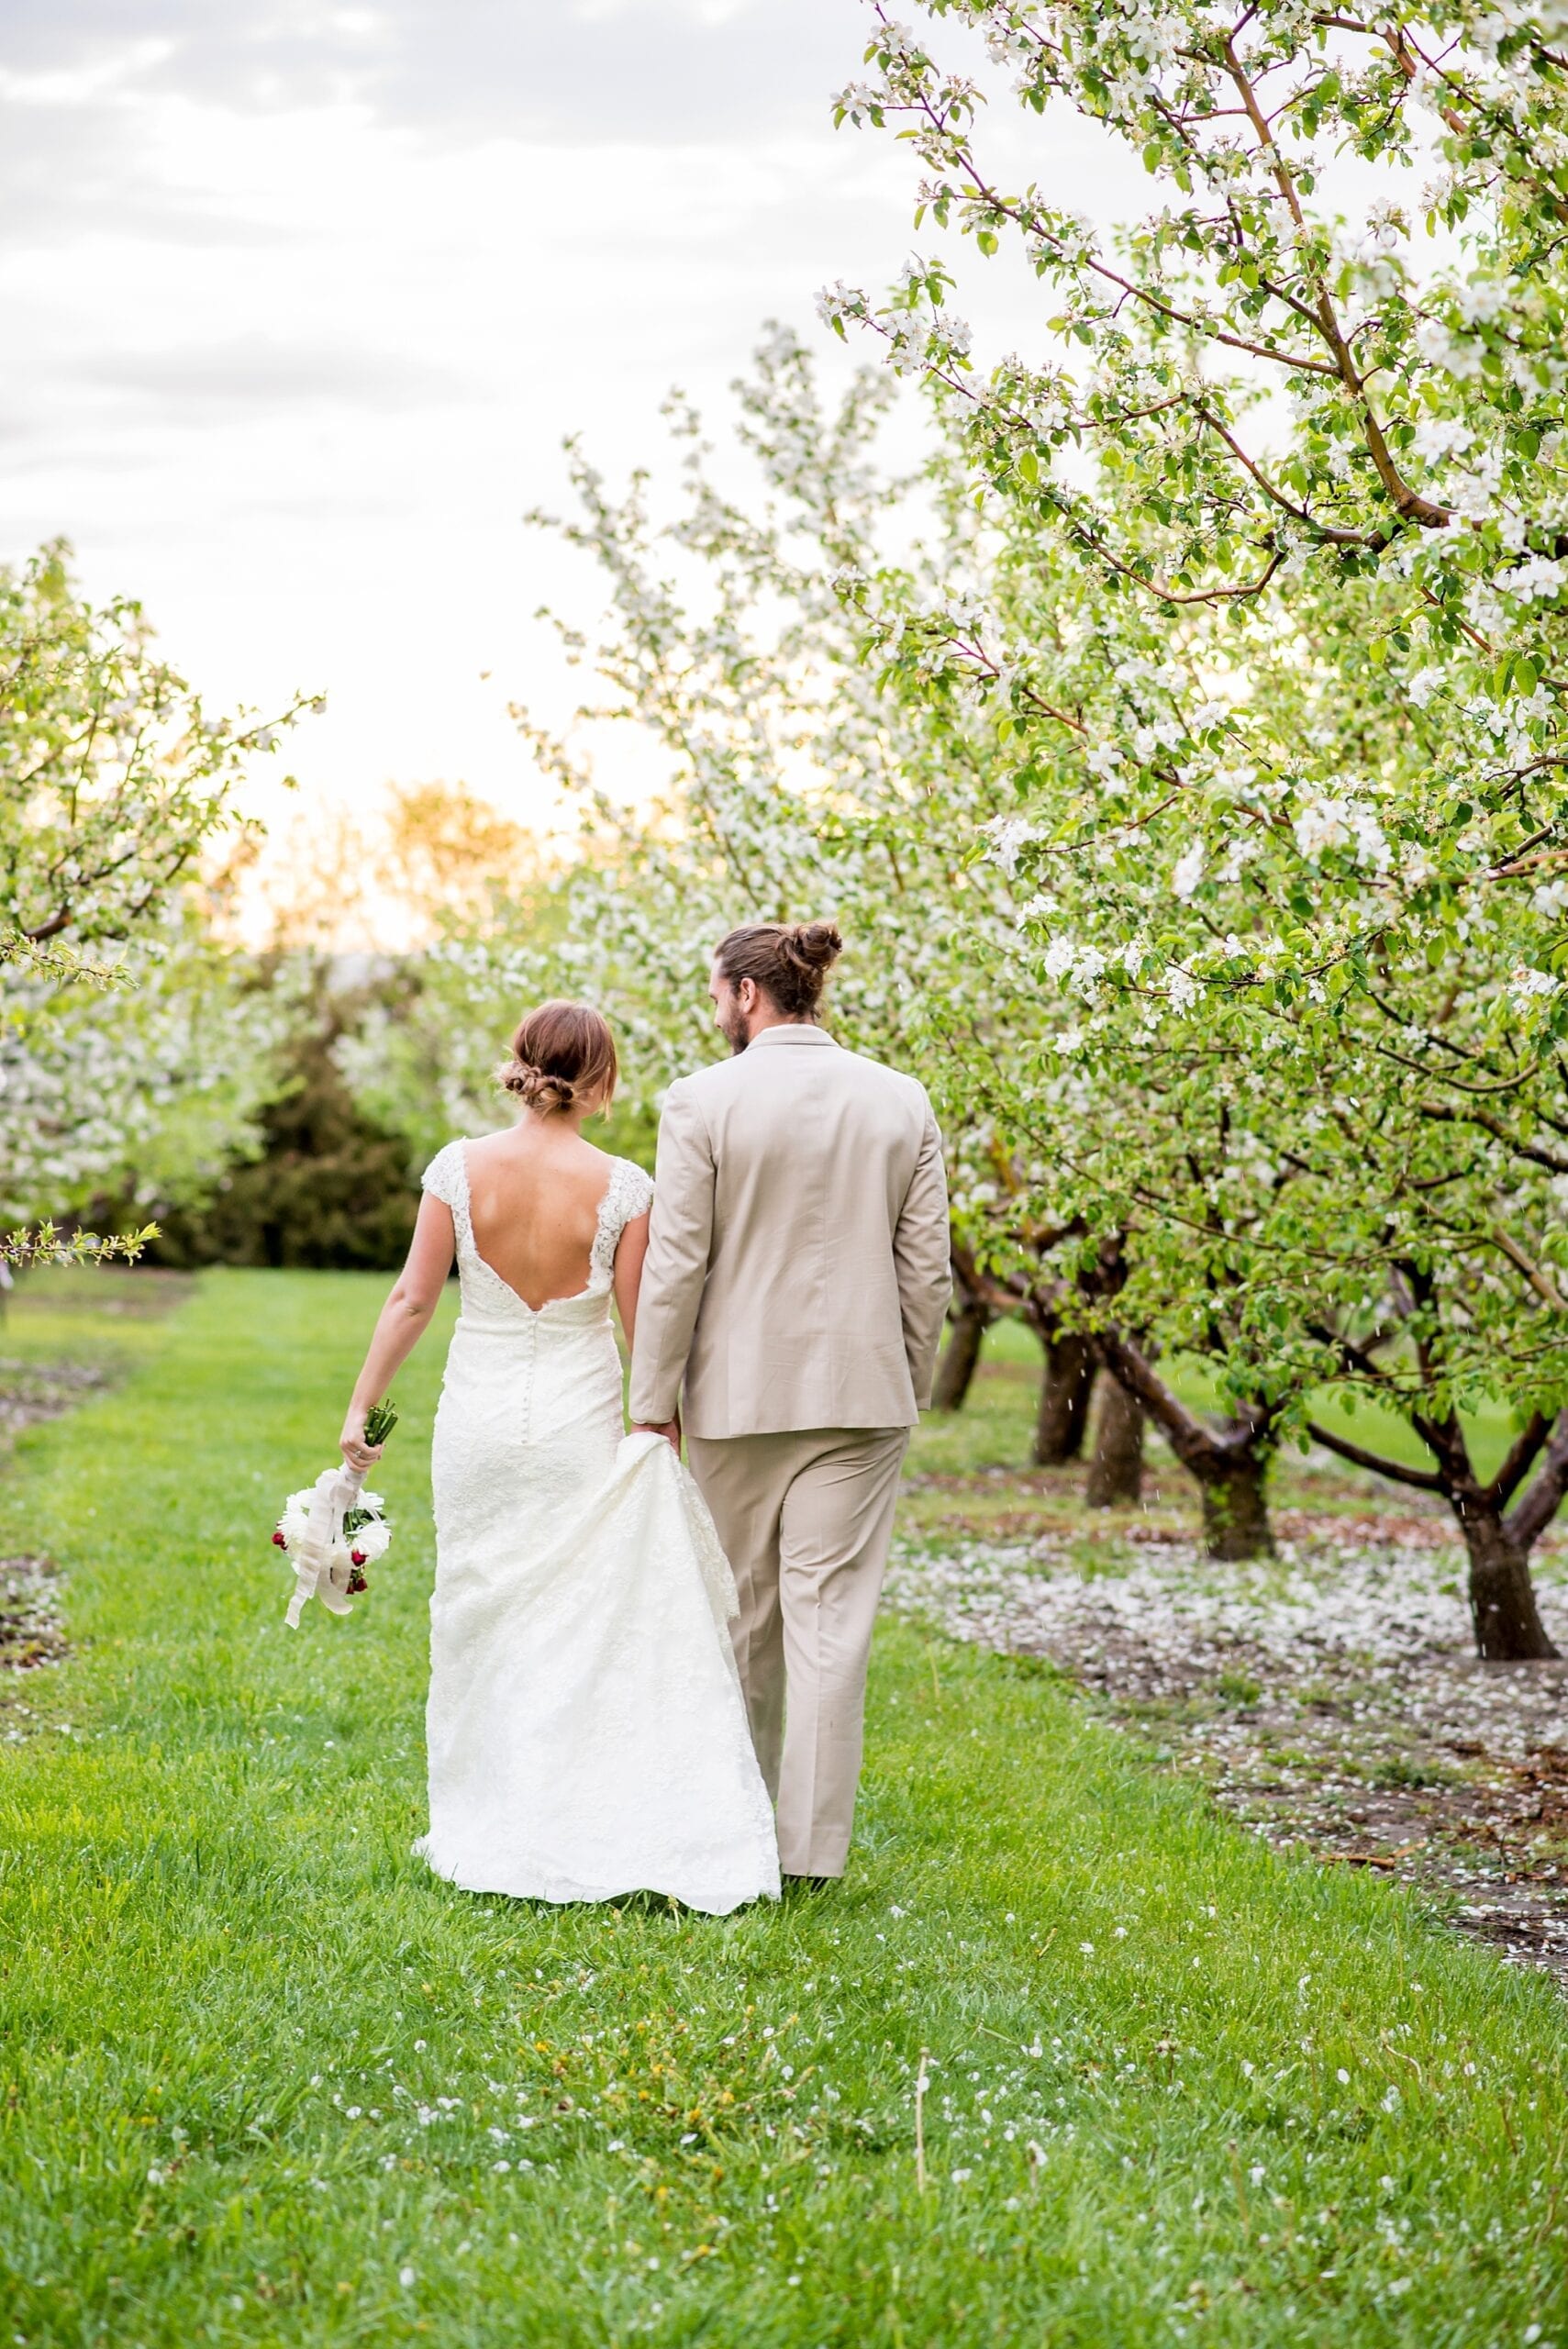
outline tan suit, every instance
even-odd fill
[[[924,1089],[914,1080],[842,1049],[818,1028],[793,1023],[762,1030],[745,1052],[673,1085],[662,1118],[651,1238],[638,1308],[630,1395],[633,1419],[658,1424],[673,1419],[683,1395],[691,1460],[735,1571],[741,1606],[734,1642],[761,1764],[777,1801],[781,1865],[791,1874],[838,1875],[845,1865],[860,1764],[865,1672],[907,1431],[929,1399],[950,1288],[947,1196],[940,1137]]]

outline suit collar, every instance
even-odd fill
[[[762,1030],[751,1041],[747,1051],[754,1051],[763,1045],[795,1044],[835,1047],[835,1040],[821,1028],[805,1023],[790,1022]]]

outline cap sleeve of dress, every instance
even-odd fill
[[[455,1141],[444,1146],[427,1166],[421,1179],[421,1188],[455,1209],[459,1204],[462,1186],[462,1141]]]
[[[620,1171],[620,1197],[618,1202],[622,1225],[649,1211],[654,1196],[654,1183],[645,1170],[633,1162],[618,1161]]]
[[[600,1205],[590,1260],[590,1288],[603,1290],[610,1285],[617,1251],[627,1224],[648,1208],[654,1190],[651,1178],[635,1163],[617,1158],[613,1161],[609,1181]]]

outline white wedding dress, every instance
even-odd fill
[[[478,1253],[471,1224],[464,1143],[455,1141],[437,1154],[422,1179],[453,1213],[462,1300],[435,1426],[432,1464],[438,1546],[428,1720],[430,1830],[416,1847],[438,1874],[463,1888],[554,1901],[600,1901],[643,1888],[716,1914],[780,1889],[773,1818],[751,1744],[726,1622],[737,1609],[733,1582],[705,1503],[669,1443],[655,1435],[623,1436],[622,1376],[609,1315],[615,1253],[625,1223],[649,1207],[652,1186],[641,1168],[617,1159],[598,1214],[586,1287],[533,1310]]]

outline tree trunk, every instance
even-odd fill
[[[1087,1340],[1074,1334],[1045,1341],[1045,1367],[1040,1392],[1032,1456],[1036,1465],[1059,1465],[1077,1458],[1082,1451],[1095,1370]]]
[[[1202,1468],[1193,1467],[1200,1482],[1206,1553],[1211,1559],[1236,1563],[1276,1554],[1268,1516],[1265,1493],[1266,1460],[1250,1448],[1231,1452]]]
[[[1084,1497],[1086,1506],[1095,1508],[1135,1504],[1141,1498],[1146,1418],[1140,1403],[1113,1376],[1108,1374],[1099,1381],[1095,1447],[1086,1480]]]
[[[1469,1555],[1469,1594],[1477,1653],[1484,1660],[1503,1661],[1551,1659],[1559,1653],[1540,1620],[1529,1570],[1528,1550],[1512,1534],[1497,1514],[1460,1504],[1455,1508]]]
[[[951,1319],[950,1334],[940,1363],[933,1393],[932,1409],[950,1413],[962,1408],[980,1358],[984,1336],[995,1316],[989,1307],[960,1290]]]
[[[1568,1490],[1568,1408],[1551,1420],[1539,1412],[1520,1432],[1490,1484],[1483,1486],[1475,1475],[1462,1425],[1451,1409],[1442,1418],[1410,1412],[1410,1423],[1433,1457],[1435,1467],[1418,1470],[1368,1451],[1325,1426],[1308,1421],[1309,1432],[1329,1450],[1375,1474],[1444,1497],[1459,1524],[1469,1557],[1469,1597],[1477,1653],[1483,1660],[1502,1662],[1553,1659],[1559,1654],[1540,1620],[1529,1569],[1532,1547],[1555,1517]],[[1539,1455],[1539,1471],[1514,1508],[1507,1507]]]
[[[1275,1554],[1267,1510],[1265,1485],[1277,1415],[1275,1407],[1261,1400],[1215,1428],[1188,1408],[1158,1373],[1151,1356],[1120,1331],[1106,1328],[1095,1335],[1094,1356],[1100,1367],[1119,1380],[1161,1430],[1179,1461],[1200,1486],[1206,1553],[1217,1560],[1236,1561]]]

